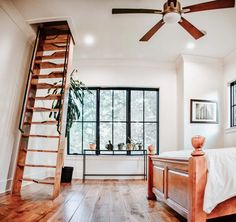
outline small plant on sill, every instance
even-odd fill
[[[129,150],[133,150],[131,149],[136,150],[137,150],[137,146],[139,150],[142,150],[143,147],[141,142],[138,142],[133,139],[132,139],[129,137],[128,136],[129,143],[127,143],[127,149]]]

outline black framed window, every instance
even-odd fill
[[[96,143],[97,150],[104,150],[109,140],[110,140],[114,147],[114,149],[118,149],[118,144],[123,143],[125,144],[129,142],[129,138],[138,143],[142,143],[143,147],[147,148],[147,146],[151,144],[158,148],[159,146],[159,89],[135,88],[89,88],[92,94],[85,91],[83,105],[79,105],[82,111],[80,119],[73,124],[68,140],[68,154],[82,154],[84,149],[88,149],[89,143]]]
[[[231,113],[231,127],[236,127],[236,82],[235,80],[232,84],[231,82],[230,89],[231,108],[230,106]]]
[[[82,106],[80,102],[78,102],[79,109],[81,110],[80,120],[74,122],[68,138],[69,143],[68,144],[68,154],[78,154],[82,153],[82,148],[84,147],[88,147],[88,143],[96,142],[97,118],[97,91],[92,89],[91,88],[91,93],[85,90],[84,93],[84,97],[83,104]]]

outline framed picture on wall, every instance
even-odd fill
[[[218,123],[218,105],[216,101],[207,100],[203,100],[191,99],[190,102],[190,123],[211,123],[215,124]]]

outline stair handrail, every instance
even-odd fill
[[[23,125],[24,120],[23,122],[25,115],[24,117],[25,110],[26,112],[27,98],[26,100],[28,93],[29,95],[30,86],[30,82],[32,78],[33,71],[33,67],[35,60],[37,50],[37,46],[39,41],[40,31],[40,26],[37,31],[37,33],[34,45],[33,52],[31,58],[31,60],[28,75],[26,86],[25,93],[24,91],[24,96],[22,105],[20,119],[19,126],[19,130],[24,134]]]
[[[60,97],[59,106],[58,120],[56,121],[58,121],[57,126],[57,131],[60,135],[61,134],[60,125],[61,116],[62,96],[64,96],[65,87],[64,84],[67,72],[68,55],[69,47],[69,41],[70,33],[68,33],[67,36],[66,49],[64,61],[63,75],[62,84],[62,88]],[[65,101],[64,102],[65,104]]]

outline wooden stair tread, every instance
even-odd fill
[[[51,89],[60,88],[64,87],[60,84],[61,85],[57,85],[46,83],[37,83],[33,82],[31,83],[32,85],[37,87],[37,89],[50,89],[53,88]]]
[[[43,55],[43,53],[37,53],[36,56],[36,63],[42,62],[42,60],[46,60],[57,59],[64,59],[65,57],[65,52],[63,51],[57,51],[59,52],[55,52],[50,55]]]
[[[55,63],[46,61],[47,62],[42,61],[38,61],[38,63],[36,60],[35,64],[35,68],[45,69],[58,68],[64,68],[65,64],[64,66],[64,63],[60,64]]]
[[[34,97],[29,97],[29,99],[34,100],[58,100],[62,98],[63,99],[62,95],[60,94],[51,94],[53,95],[49,95],[42,97],[38,97],[32,98]]]
[[[48,74],[42,74],[36,75],[35,73],[32,77],[35,79],[45,79],[50,78],[48,79],[53,78],[63,78],[64,73],[62,72],[52,72]]]
[[[48,138],[60,138],[60,136],[47,135],[33,134],[22,134],[23,137],[35,137]]]
[[[42,121],[40,122],[24,122],[24,125],[32,125],[30,124],[35,125],[57,125],[58,123],[58,121]]]
[[[45,51],[52,51],[61,50],[65,51],[66,49],[66,44],[60,45],[62,44],[52,43],[45,43],[42,48],[44,52]]]
[[[54,180],[44,179],[34,179],[28,178],[24,178],[21,180],[19,181],[25,181],[32,182],[40,184],[54,185]]]
[[[24,151],[29,152],[36,152],[49,153],[58,153],[58,150],[50,150],[36,149],[27,149]]]
[[[47,36],[54,35],[66,35],[70,34],[70,31],[68,30],[61,30],[57,28],[53,28],[55,29],[48,30],[44,30],[44,34]]]
[[[60,109],[58,108],[54,108],[56,109],[51,108],[37,107],[27,107],[27,111],[29,111],[33,112],[31,111],[36,112],[59,112]]]
[[[50,35],[52,36],[47,36],[44,41],[44,43],[64,43],[62,42],[66,43],[67,41],[67,35],[53,35],[55,36]]]
[[[26,164],[18,163],[18,166],[21,167],[29,167],[44,168],[56,168],[56,166],[54,165],[48,165],[34,164]]]

